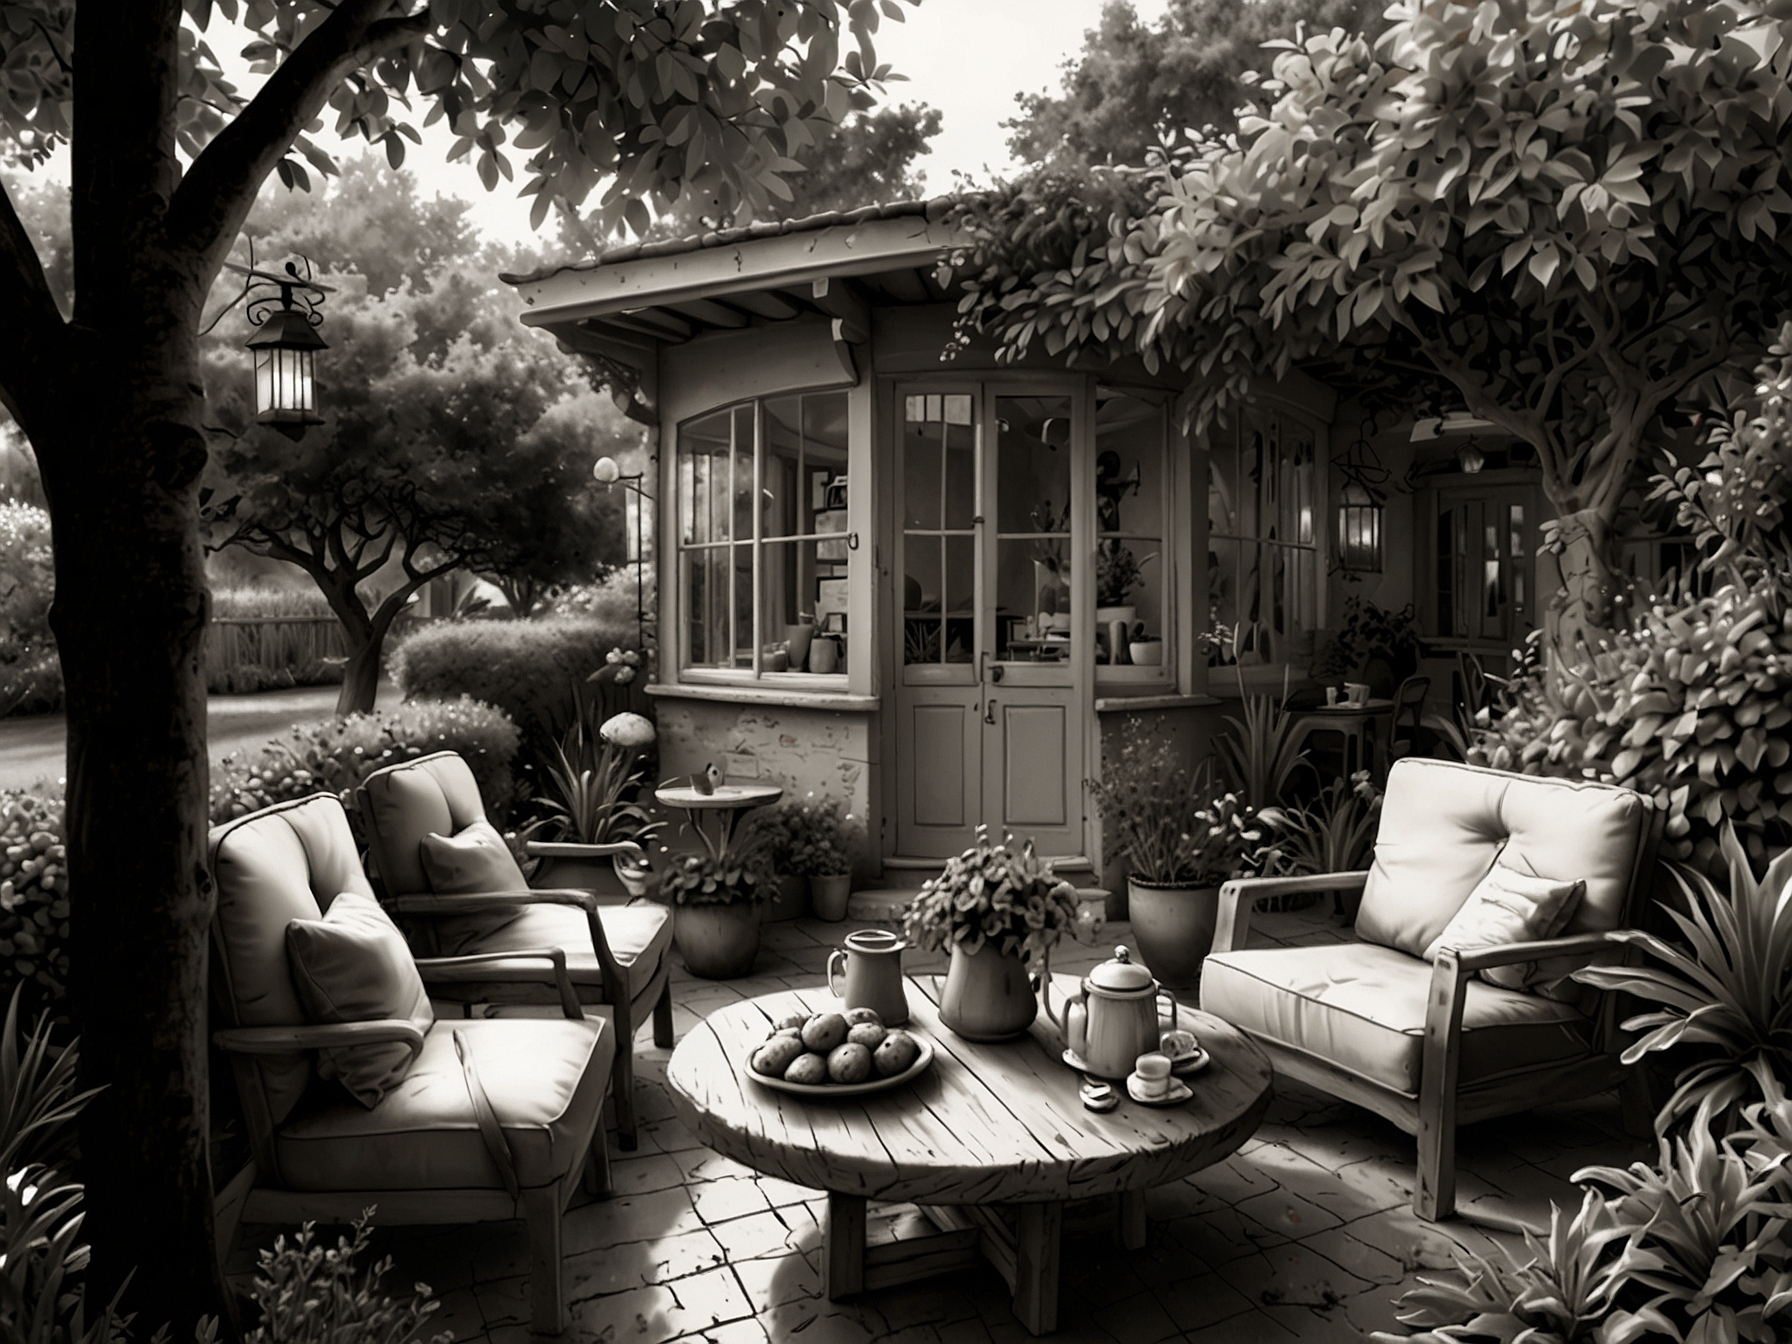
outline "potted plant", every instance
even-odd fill
[[[1098,627],[1105,629],[1115,621],[1123,621],[1130,627],[1137,618],[1136,608],[1127,604],[1127,599],[1140,577],[1141,567],[1130,548],[1116,538],[1104,538],[1098,542],[1096,558],[1096,619]]]
[[[1008,1040],[1025,1032],[1036,1016],[1038,1003],[1028,976],[1029,966],[1043,972],[1050,947],[1078,921],[1079,903],[1074,886],[1054,876],[1050,864],[1037,856],[1031,841],[1017,848],[1011,835],[992,843],[986,826],[979,826],[975,845],[947,862],[940,876],[928,880],[908,908],[904,932],[913,943],[932,950],[949,949],[951,959],[940,1002],[939,1019],[954,1033],[973,1041]]]
[[[851,883],[852,860],[846,841],[846,827],[853,819],[843,813],[839,801],[832,799],[813,800],[813,796],[783,809],[782,825],[788,848],[789,871],[806,879],[811,904],[817,918],[835,921],[845,918]]]
[[[1349,780],[1336,780],[1322,789],[1314,801],[1304,806],[1269,806],[1255,814],[1270,835],[1262,866],[1266,872],[1296,875],[1333,873],[1367,869],[1372,861],[1383,793],[1373,784],[1369,771],[1356,771]],[[1296,909],[1317,899],[1317,893],[1299,897],[1259,897],[1258,908]],[[1342,891],[1335,896],[1335,914],[1353,918],[1360,893],[1347,902]]]
[[[713,840],[699,829],[704,849],[672,858],[660,882],[660,898],[674,908],[674,942],[692,974],[709,979],[729,979],[749,973],[759,950],[762,906],[774,887],[775,879],[763,830],[748,826],[729,839]]]
[[[1372,696],[1390,697],[1402,679],[1416,672],[1422,648],[1413,605],[1392,612],[1354,595],[1346,599],[1344,624],[1336,636],[1324,646],[1312,665],[1312,675],[1322,682],[1333,682],[1358,672],[1371,689]]]
[[[1173,988],[1191,988],[1198,984],[1201,965],[1212,944],[1220,883],[1249,869],[1263,834],[1236,794],[1217,790],[1210,760],[1192,769],[1181,761],[1169,737],[1134,717],[1123,729],[1118,749],[1103,758],[1103,778],[1086,782],[1116,852],[1130,863],[1127,912],[1140,955],[1160,983]]]
[[[520,831],[524,840],[599,845],[630,841],[643,847],[664,825],[656,821],[635,801],[644,777],[643,760],[657,740],[653,721],[633,712],[613,713],[594,729],[590,725],[595,705],[580,694],[577,713],[570,727],[539,762],[536,796],[543,812]],[[606,860],[561,855],[539,856],[542,867],[537,874],[545,878],[551,868],[556,883],[632,897],[644,895],[652,875],[644,854],[638,861],[620,853]]]

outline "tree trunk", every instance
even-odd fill
[[[335,709],[338,718],[356,713],[370,713],[375,709],[383,643],[383,632],[377,636],[370,636],[356,647],[351,636],[351,649],[344,671],[344,678]]]
[[[1563,584],[1550,601],[1546,618],[1546,633],[1553,656],[1568,667],[1585,663],[1607,643],[1617,626],[1622,586],[1613,524],[1596,509],[1562,511],[1557,527],[1561,546],[1558,559]]]
[[[124,1309],[136,1312],[144,1335],[168,1321],[176,1338],[188,1338],[198,1314],[220,1311],[227,1303],[213,1248],[207,1045],[207,935],[214,897],[206,867],[208,771],[202,641],[209,605],[199,540],[196,484],[204,458],[194,324],[174,313],[132,313],[132,342],[119,331],[85,334],[60,415],[34,438],[54,527],[56,592],[51,614],[68,697],[67,817],[71,912],[71,1008],[81,1036],[81,1084],[103,1088],[79,1122],[88,1211],[83,1230],[93,1246],[88,1315],[132,1274]]]

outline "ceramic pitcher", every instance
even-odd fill
[[[882,930],[860,930],[847,935],[844,948],[834,950],[828,962],[828,985],[847,1008],[866,1007],[876,1011],[885,1027],[893,1027],[908,1021],[909,1011],[901,968],[901,953],[906,945],[896,934]],[[836,975],[842,967],[844,984],[836,984]]]

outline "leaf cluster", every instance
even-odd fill
[[[687,853],[675,856],[660,879],[660,896],[674,906],[758,904],[769,898],[776,880],[768,852],[762,844],[742,843],[729,846],[722,852]]]
[[[340,1237],[334,1249],[316,1242],[313,1223],[304,1223],[289,1244],[283,1235],[261,1252],[251,1298],[262,1313],[259,1325],[245,1336],[246,1344],[302,1344],[326,1339],[334,1344],[414,1344],[439,1305],[427,1285],[418,1283],[411,1298],[396,1301],[381,1291],[381,1282],[393,1265],[389,1256],[364,1268],[358,1263],[370,1246],[370,1222],[371,1208],[351,1225],[352,1237]],[[451,1344],[452,1331],[433,1335],[430,1344]]]
[[[990,840],[987,826],[979,825],[974,846],[946,861],[941,874],[926,881],[905,914],[905,934],[913,944],[933,950],[959,948],[972,955],[988,945],[1004,956],[1018,956],[1036,969],[1065,931],[1075,929],[1081,908],[1073,884],[1054,876],[1050,863],[1037,856],[1031,839],[1018,848],[1009,834],[998,844]]]
[[[1321,789],[1316,799],[1310,804],[1265,807],[1256,816],[1269,835],[1262,866],[1267,873],[1322,874],[1366,869],[1372,862],[1383,794],[1373,783],[1368,771],[1358,771],[1347,780],[1337,779]]]

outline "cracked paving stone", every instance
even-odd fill
[[[1345,1220],[1286,1189],[1278,1190],[1239,1202],[1234,1207],[1235,1211],[1292,1240],[1301,1240],[1315,1232],[1339,1226]]]
[[[568,1301],[665,1283],[716,1268],[727,1262],[723,1247],[706,1231],[701,1230],[650,1240],[629,1242],[565,1258],[563,1269]]]
[[[1154,1344],[1178,1333],[1180,1328],[1160,1301],[1149,1292],[1135,1294],[1110,1304],[1092,1313],[1091,1322],[1108,1333],[1119,1344]]]
[[[726,1322],[754,1316],[753,1308],[731,1269],[721,1267],[667,1284],[652,1285],[571,1303],[570,1310],[574,1328],[581,1339],[596,1336],[609,1342],[639,1341],[643,1344],[654,1344],[703,1331]]]
[[[763,1256],[780,1255],[797,1248],[796,1234],[776,1212],[765,1210],[759,1212],[710,1224],[709,1231],[723,1246],[730,1262],[734,1263]],[[802,1222],[809,1222],[805,1211]]]
[[[670,1189],[602,1201],[571,1210],[564,1218],[563,1235],[568,1253],[578,1253],[645,1239],[701,1230],[704,1225],[693,1206],[690,1193],[681,1185]]]
[[[824,1293],[820,1276],[807,1258],[795,1251],[780,1256],[732,1261],[733,1268],[749,1299],[760,1312],[793,1302],[822,1300]]]
[[[756,1181],[747,1176],[727,1176],[711,1180],[699,1181],[687,1187],[689,1195],[699,1217],[710,1225],[752,1214],[770,1211],[770,1206]]]

